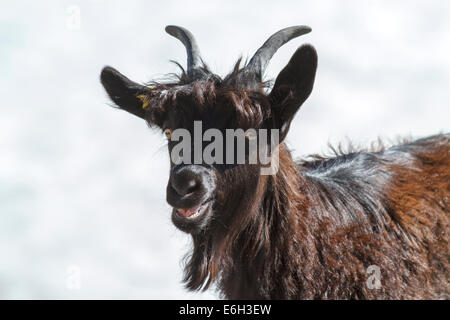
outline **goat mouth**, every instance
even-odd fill
[[[190,208],[175,208],[176,213],[181,217],[185,218],[186,219],[193,219],[200,216],[208,210],[209,208],[210,201],[207,201],[202,204],[201,205]]]

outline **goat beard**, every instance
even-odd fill
[[[184,271],[184,281],[188,289],[197,290],[201,288],[205,290],[219,277],[221,272],[233,264],[232,258],[232,252],[238,241],[241,234],[247,230],[249,225],[261,225],[252,220],[256,218],[264,218],[255,211],[260,211],[264,194],[269,176],[263,176],[257,175],[259,180],[256,182],[257,188],[234,193],[234,199],[224,199],[218,201],[212,210],[215,217],[212,221],[220,222],[209,226],[205,231],[199,234],[192,235],[194,247]],[[247,183],[245,185],[256,185]],[[234,207],[229,205],[235,203]],[[221,198],[219,193],[218,198]],[[248,248],[252,251],[257,252]]]

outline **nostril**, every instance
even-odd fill
[[[172,194],[175,193],[174,196],[178,196],[178,200],[195,199],[199,199],[206,193],[205,184],[206,171],[203,167],[191,165],[179,165],[172,168],[169,182],[169,186],[172,190]]]
[[[178,193],[176,194],[183,196],[185,195],[193,192],[197,189],[199,185],[195,179],[173,179],[172,181],[172,185],[173,189]]]

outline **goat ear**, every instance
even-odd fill
[[[280,141],[283,141],[287,134],[291,122],[299,108],[309,96],[312,91],[317,67],[317,54],[315,49],[310,45],[303,45],[296,51],[285,68],[281,71],[276,79],[274,86],[270,94],[270,98],[272,105],[273,118],[275,127],[280,130]]]
[[[149,88],[134,82],[130,80],[112,67],[107,66],[101,71],[100,80],[111,100],[122,109],[131,113],[141,118],[145,119],[146,108],[150,99],[151,91]]]

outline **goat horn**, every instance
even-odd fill
[[[196,70],[197,70],[201,67],[201,63],[200,52],[194,37],[188,30],[182,27],[170,25],[165,27],[165,31],[172,36],[180,40],[186,48],[187,56],[187,72],[188,76],[193,76]]]
[[[247,65],[244,69],[244,73],[248,75],[249,73],[256,77],[254,80],[261,81],[262,76],[270,60],[277,50],[286,43],[292,39],[297,37],[308,33],[312,31],[311,27],[305,26],[293,26],[281,30],[272,35],[256,52]]]

